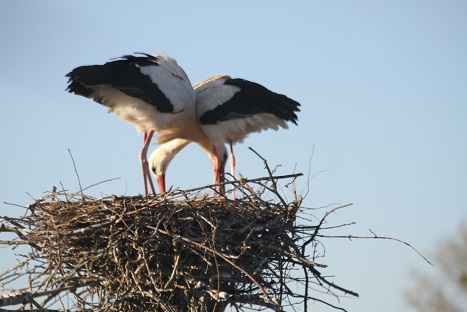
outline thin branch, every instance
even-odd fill
[[[109,179],[99,182],[92,184],[88,186],[81,190],[83,191],[87,190],[95,186],[105,183],[113,181],[120,179],[121,178],[113,178]]]
[[[287,206],[287,204],[283,198],[282,198],[277,190],[277,184],[273,176],[273,174],[269,167],[269,166],[266,159],[264,158],[257,152],[252,148],[250,147],[247,148],[249,149],[254,153],[262,160],[269,175],[271,183],[272,183],[272,189],[273,189],[276,196],[277,196],[284,206]]]
[[[380,236],[376,235],[373,231],[369,230],[374,236],[366,236],[344,235],[327,235],[317,234],[316,237],[329,238],[347,238],[351,240],[354,239],[372,239],[389,240],[396,241],[405,245],[412,249],[414,251],[421,257],[429,264],[433,266],[435,265],[429,261],[424,255],[411,245],[403,240],[391,237]]]
[[[84,200],[84,195],[83,190],[81,184],[80,178],[77,169],[76,164],[73,157],[70,149],[68,149],[69,154],[72,161],[75,173],[78,181],[80,192],[82,196],[83,202]]]
[[[339,209],[340,209],[351,206],[352,205],[350,202],[349,204],[343,205],[336,207],[325,213],[325,214],[321,219],[319,223],[316,227],[314,232],[311,236],[302,246],[302,254],[304,254],[306,246],[313,241],[314,241],[316,236],[317,236],[318,232],[326,218],[332,213]]]
[[[201,190],[208,189],[206,188],[212,189],[216,189],[218,186],[223,185],[228,185],[235,184],[241,186],[239,185],[250,183],[263,181],[270,180],[271,178],[276,180],[283,179],[297,178],[303,175],[302,173],[296,173],[298,174],[281,175],[277,176],[273,176],[250,179],[244,178],[238,180],[232,181],[226,181],[221,184],[212,184],[194,188],[183,190],[175,190],[174,189],[173,194],[184,193],[188,193]]]

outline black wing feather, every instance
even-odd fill
[[[173,112],[173,106],[169,100],[154,82],[152,82],[149,76],[142,74],[140,68],[147,66],[158,66],[158,61],[157,57],[143,53],[144,56],[126,55],[116,60],[108,62],[102,65],[82,66],[74,69],[66,75],[69,79],[68,92],[77,94],[86,97],[90,97],[94,91],[92,86],[107,84],[120,91],[132,97],[137,98],[157,107],[160,112]],[[106,99],[94,99],[99,103],[104,104]]]
[[[236,79],[227,79],[223,84],[235,86],[241,89],[231,99],[212,110],[208,111],[200,117],[201,124],[215,124],[224,121],[239,118],[250,117],[256,114],[263,113],[269,113],[283,120],[297,124],[298,117],[295,113],[300,111],[300,104],[284,95],[273,92],[261,85],[244,79],[234,78]]]

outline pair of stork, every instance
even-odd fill
[[[138,131],[143,133],[143,145],[140,153],[145,197],[149,194],[149,189],[156,194],[149,170],[156,176],[160,193],[166,192],[165,175],[168,166],[177,153],[192,142],[196,142],[211,160],[213,171],[213,183],[219,185],[219,193],[223,194],[225,188],[222,186],[224,169],[228,156],[228,151],[224,144],[229,144],[231,153],[230,164],[233,175],[235,170],[235,160],[232,145],[243,140],[250,133],[269,129],[288,128],[287,121],[296,124],[300,104],[284,95],[275,93],[257,83],[224,75],[214,75],[192,86],[186,74],[175,60],[166,55],[151,55],[143,53],[135,53],[108,62],[102,65],[81,66],[72,70],[67,76],[69,80],[67,91],[89,98],[107,107],[109,112],[113,112],[122,119],[131,123]],[[156,143],[161,144],[151,155],[148,162],[146,154],[155,131],[158,135]]]

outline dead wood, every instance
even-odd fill
[[[295,178],[300,175],[276,177],[269,171],[270,177],[230,182],[236,188],[237,200],[230,200],[224,197],[210,198],[206,196],[213,186],[187,191],[176,190],[157,196],[116,196],[98,199],[87,196],[81,191],[75,194],[54,191],[27,207],[27,214],[20,218],[0,217],[0,232],[12,233],[14,237],[0,242],[13,248],[24,244],[30,251],[21,255],[24,261],[0,275],[0,284],[4,289],[12,282],[23,279],[28,284],[24,289],[12,291],[0,296],[0,306],[21,305],[22,310],[33,311],[59,310],[80,311],[223,311],[229,303],[240,309],[252,307],[282,311],[284,307],[314,299],[311,286],[321,288],[325,293],[336,291],[357,296],[357,294],[328,281],[320,272],[326,265],[318,262],[315,251],[322,221],[312,225],[302,226],[297,219],[302,199],[295,197],[288,201],[278,190],[277,181],[283,178]],[[292,282],[305,287],[306,291],[302,294],[292,286]]]

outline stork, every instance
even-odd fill
[[[222,183],[221,176],[228,155],[224,143],[229,144],[231,155],[230,162],[232,176],[235,172],[235,158],[233,150],[233,144],[241,142],[251,133],[271,129],[288,128],[287,121],[297,124],[297,114],[300,104],[284,95],[273,92],[261,85],[244,79],[234,78],[224,75],[214,75],[194,85],[196,96],[196,113],[201,129],[208,139],[213,151],[203,148],[210,158],[214,169],[214,183]],[[148,165],[157,179],[160,192],[165,192],[165,173],[169,164],[176,154],[189,144],[189,141],[173,137],[171,141],[164,144],[151,154]]]
[[[139,133],[143,132],[143,145],[139,154],[142,168],[144,188],[144,194],[148,196],[148,183],[153,193],[155,191],[148,168],[147,151],[155,130],[159,135],[157,142],[162,143],[169,141],[173,136],[190,138],[203,135],[195,118],[196,114],[195,93],[187,75],[175,60],[166,55],[151,55],[143,53],[135,53],[135,55],[126,55],[120,58],[112,60],[102,65],[82,66],[74,69],[66,75],[69,79],[68,92],[89,98],[107,107],[109,112],[113,112],[120,118],[131,123]],[[160,134],[163,129],[165,134]]]
[[[296,123],[299,104],[283,95],[275,93],[258,84],[242,79],[233,79],[228,76],[217,75],[206,79],[192,87],[186,74],[176,61],[166,55],[151,55],[137,52],[136,55],[127,55],[101,65],[82,66],[74,69],[67,75],[69,79],[68,92],[87,97],[107,107],[109,112],[113,112],[122,119],[134,125],[137,131],[143,133],[143,144],[140,154],[144,187],[144,194],[148,196],[148,184],[155,195],[155,191],[148,168],[147,151],[154,132],[158,134],[157,144],[167,144],[159,151],[163,156],[154,157],[152,163],[160,161],[164,158],[165,166],[164,173],[171,159],[190,142],[196,142],[210,158],[213,165],[213,182],[220,184],[228,153],[223,143],[229,143],[231,151],[231,166],[234,173],[235,161],[232,145],[243,140],[249,133],[270,129],[287,128],[286,120]],[[161,190],[165,190],[165,182],[158,176]],[[219,187],[219,191],[223,193],[223,187]]]

